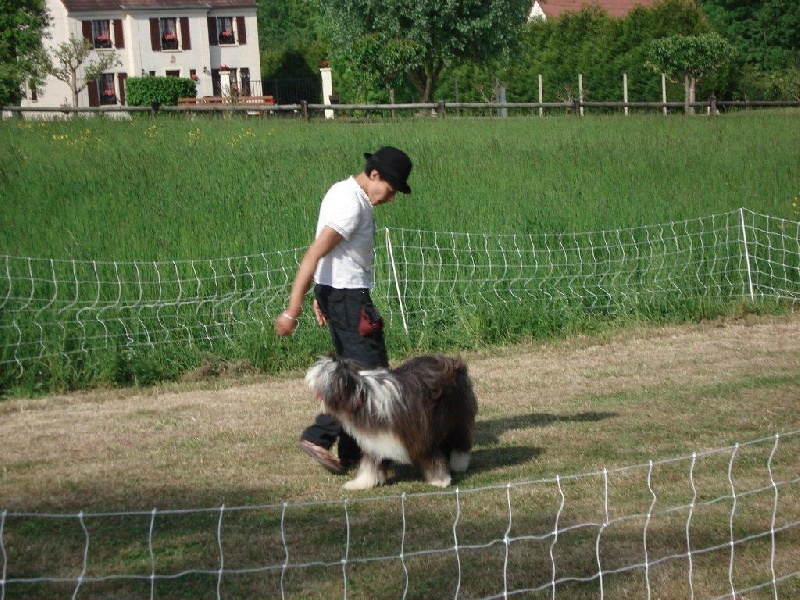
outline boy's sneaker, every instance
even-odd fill
[[[330,472],[336,474],[342,474],[344,470],[340,461],[325,448],[305,439],[302,439],[297,442],[297,446],[304,452],[319,463],[323,467]]]

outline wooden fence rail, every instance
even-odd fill
[[[414,115],[444,117],[451,111],[496,111],[492,115],[505,116],[510,111],[538,111],[540,116],[546,111],[564,111],[581,117],[587,109],[619,110],[627,114],[627,109],[639,109],[661,111],[667,114],[670,110],[688,112],[692,109],[711,114],[728,109],[748,109],[778,107],[800,107],[800,100],[790,101],[720,101],[713,97],[703,102],[593,102],[576,99],[568,102],[544,102],[526,103],[504,102],[449,102],[382,104],[327,104],[303,102],[295,104],[272,104],[258,96],[258,102],[249,102],[247,97],[241,97],[236,103],[182,103],[177,106],[155,105],[144,107],[121,106],[85,107],[34,107],[0,106],[0,112],[3,118],[37,113],[52,117],[74,114],[98,114],[102,115],[144,113],[204,113],[221,114],[242,113],[251,115],[264,114],[284,114],[307,118],[329,114],[333,115],[353,113],[380,113],[395,116],[399,112],[408,112]]]

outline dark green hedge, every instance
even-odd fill
[[[180,97],[196,97],[196,84],[191,78],[165,77],[158,77],[150,76],[146,77],[128,78],[126,86],[126,98],[128,106],[150,106],[154,104],[165,105],[177,105]]]

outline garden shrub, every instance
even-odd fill
[[[195,81],[189,78],[167,77],[149,77],[127,78],[127,102],[129,106],[177,105],[180,97],[196,97],[196,86]]]

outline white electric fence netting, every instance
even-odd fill
[[[247,588],[261,597],[301,597],[327,589],[327,597],[368,596],[371,583],[380,597],[498,598],[521,597],[562,598],[579,597],[700,598],[791,598],[800,585],[800,430],[720,448],[619,468],[476,488],[321,502],[104,513],[50,514],[3,511],[0,517],[1,596],[51,588],[74,598],[99,592],[157,598],[184,579],[220,598]],[[19,561],[38,565],[37,573],[17,571]]]
[[[800,300],[800,223],[741,210],[679,222],[599,232],[507,235],[384,229],[376,246],[376,280],[373,294],[390,323],[398,323],[408,332],[425,328],[433,321],[451,318],[464,311],[485,310],[490,313],[510,304],[524,305],[537,312],[574,311],[608,315],[663,309],[693,299],[775,299]],[[194,345],[210,351],[248,335],[264,335],[284,308],[303,248],[233,258],[155,262],[107,262],[0,256],[0,366],[22,370],[34,360],[93,352],[121,352],[145,346],[171,344]]]

